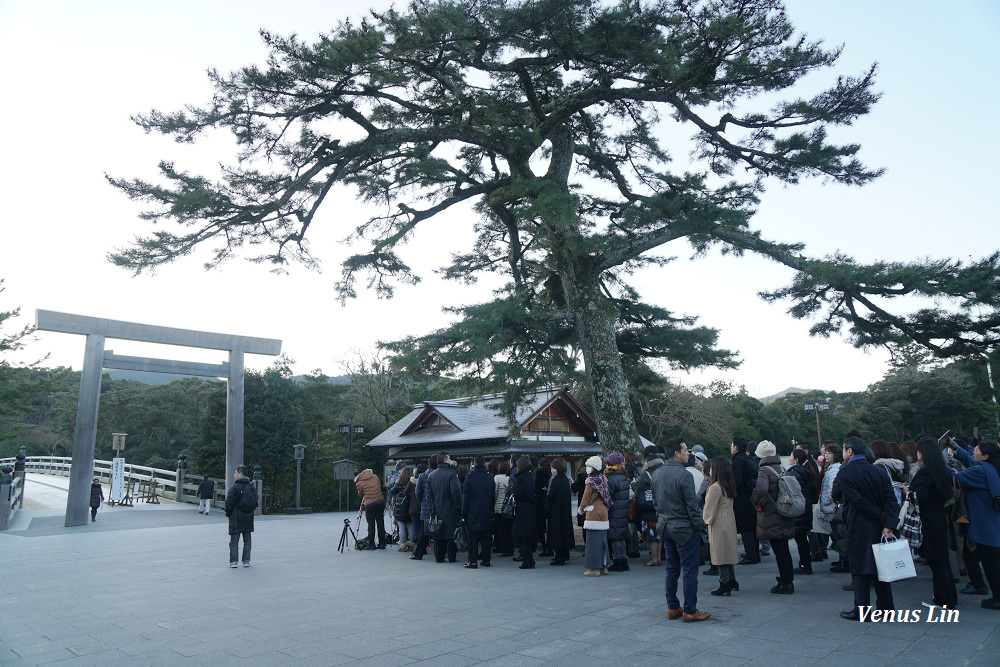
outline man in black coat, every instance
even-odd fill
[[[425,497],[428,497],[430,514],[437,517],[442,523],[441,537],[435,539],[435,562],[442,563],[446,555],[450,563],[456,562],[457,556],[454,534],[459,524],[462,501],[461,487],[456,470],[452,466],[449,454],[442,453],[438,455],[438,468],[428,476]]]
[[[759,543],[756,536],[757,518],[757,513],[750,500],[757,481],[757,468],[752,464],[747,451],[748,444],[745,438],[738,436],[734,436],[731,447],[732,455],[732,469],[737,495],[733,503],[733,510],[735,515],[737,531],[742,536],[745,552],[738,564],[755,564],[760,562]]]
[[[844,458],[847,463],[841,466],[832,495],[835,501],[844,503],[845,534],[848,541],[847,552],[854,588],[854,607],[850,610],[841,612],[841,617],[850,620],[860,620],[859,608],[870,606],[870,582],[874,580],[876,595],[876,608],[882,610],[894,609],[891,584],[877,580],[877,571],[872,545],[880,542],[882,537],[893,537],[892,531],[898,520],[899,507],[888,477],[883,471],[870,463],[865,456],[865,445],[861,437],[851,436],[844,442]]]
[[[235,468],[234,473],[235,482],[228,490],[225,507],[225,514],[229,518],[230,550],[230,568],[238,568],[238,557],[239,541],[241,534],[243,539],[243,567],[250,567],[251,535],[254,529],[254,511],[258,504],[256,489],[250,482],[247,466],[241,465]]]
[[[473,569],[478,568],[477,559],[481,559],[482,567],[490,567],[492,543],[490,524],[495,500],[495,485],[493,477],[487,471],[485,459],[483,456],[476,456],[473,469],[465,478],[462,497],[462,514],[469,531],[469,556],[464,568]]]

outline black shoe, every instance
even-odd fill
[[[755,564],[760,564],[760,558],[751,560],[746,557],[745,557],[736,564],[742,565]]]
[[[713,565],[707,569],[702,572],[703,575],[710,576],[719,576],[719,571],[717,567]]]
[[[375,547],[375,548],[379,550],[383,550],[386,549],[386,545],[385,544],[381,544]]]
[[[422,558],[422,556],[411,555],[410,554],[409,559],[414,560],[421,560]]]
[[[782,584],[784,583],[779,583],[771,589],[771,594],[794,594],[794,584],[790,583]]]
[[[477,563],[472,562],[474,563],[465,563],[463,567],[467,569],[477,569],[478,567]]]
[[[860,621],[860,617],[856,609],[853,609],[840,612],[840,617],[846,620],[853,621]]]
[[[808,575],[812,575],[813,571],[811,566],[807,567],[803,565],[801,565],[792,571],[795,574]]]
[[[534,562],[522,562],[518,569],[532,569],[536,566]]]
[[[621,572],[626,571],[626,567],[622,563],[622,559],[615,559],[612,564],[608,569],[609,572]]]
[[[732,581],[733,586],[733,590],[734,590],[738,592],[740,590],[740,586],[738,581],[734,579]]]
[[[546,550],[547,551],[542,551],[539,555],[544,558],[545,557],[550,557],[550,558],[554,556],[554,552]]]
[[[996,610],[1000,610],[1000,600],[994,598],[990,598],[981,601],[981,606],[986,609]]]
[[[730,596],[732,591],[736,589],[733,580],[728,582],[720,582],[720,586],[717,590],[711,591],[711,594],[717,596]]]
[[[523,557],[519,555],[512,558],[514,559],[511,559],[515,562],[519,562],[523,561]]]
[[[555,566],[562,566],[566,564],[566,560],[555,559],[551,561],[550,560],[550,565]]]
[[[830,568],[830,572],[838,573],[842,573],[849,572],[849,568],[841,563],[833,563]]]
[[[969,595],[985,595],[989,594],[989,589],[985,587],[983,588],[976,588],[971,582],[958,591],[959,593]]]
[[[479,564],[481,567],[485,567],[487,568],[491,566],[491,563],[489,562],[483,562]]]

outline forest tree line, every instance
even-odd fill
[[[815,412],[803,409],[806,403],[826,400],[830,408],[819,413],[822,438],[840,441],[850,429],[858,429],[866,438],[902,441],[946,430],[996,438],[996,418],[984,367],[966,362],[940,364],[914,351],[898,355],[883,378],[862,391],[789,393],[766,404],[733,383],[715,382],[706,386],[683,386],[643,366],[630,372],[631,400],[641,434],[656,443],[681,434],[691,446],[701,443],[710,454],[726,455],[733,435],[774,442],[782,453],[791,450],[793,441],[814,443],[817,438]],[[306,444],[302,486],[303,504],[327,510],[336,507],[341,487],[332,481],[332,462],[348,458],[349,436],[339,431],[341,422],[362,423],[365,433],[354,436],[354,460],[379,472],[385,453],[370,451],[362,445],[407,413],[414,402],[467,396],[499,389],[458,380],[417,376],[391,367],[387,360],[376,355],[350,363],[350,383],[336,384],[318,370],[293,380],[288,357],[282,357],[264,371],[248,370],[245,379],[245,461],[250,467],[260,464],[272,506],[287,506],[293,501],[295,469],[292,444]],[[128,433],[125,455],[129,463],[173,470],[181,453],[187,455],[189,473],[224,478],[226,383],[189,377],[151,386],[131,380],[113,380],[106,374],[102,381],[95,458],[112,459],[111,433]],[[0,457],[14,456],[22,445],[28,455],[71,456],[80,373],[69,369],[7,366],[0,378],[6,408],[0,412]],[[590,398],[581,377],[565,379],[574,394],[589,408]]]

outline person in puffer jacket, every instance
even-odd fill
[[[367,538],[372,547],[379,549],[386,549],[386,537],[384,527],[384,521],[385,501],[380,480],[372,472],[370,468],[362,471],[358,471],[354,480],[358,493],[361,497],[368,525],[368,533]]]

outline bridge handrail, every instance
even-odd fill
[[[21,476],[13,475],[10,483],[3,483],[0,487],[4,492],[0,495],[0,531],[7,530],[11,520],[21,506],[19,502],[20,496]]]
[[[176,494],[177,486],[176,471],[125,463],[125,477],[140,481],[153,482],[165,493]],[[25,458],[25,471],[39,472],[61,476],[69,476],[72,461],[72,457],[42,456],[30,456]],[[198,503],[197,490],[202,477],[186,474],[181,486],[183,502]],[[93,476],[110,484],[112,461],[95,459]],[[215,486],[214,503],[225,503],[225,480],[214,478]],[[0,466],[14,463],[15,457],[0,459]],[[188,478],[198,480],[193,482]]]

